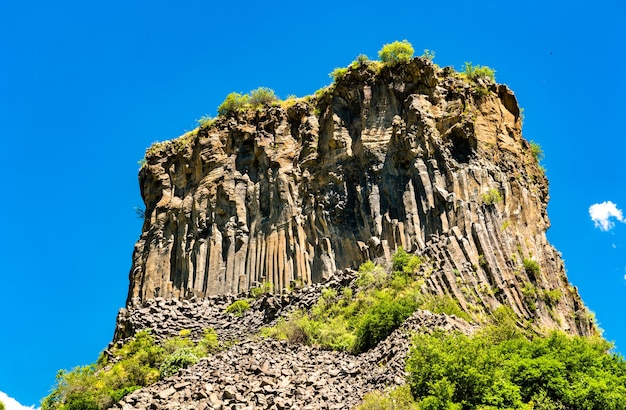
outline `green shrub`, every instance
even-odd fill
[[[487,78],[494,82],[495,82],[495,70],[494,70],[487,66],[482,66],[478,65],[474,66],[471,62],[465,62],[464,64],[465,68],[464,73],[467,78],[472,81],[476,81],[479,78]]]
[[[249,106],[249,96],[246,94],[242,94],[234,92],[228,94],[224,101],[220,104],[217,110],[218,115],[229,115],[243,110]]]
[[[213,125],[215,121],[215,119],[210,116],[211,115],[206,114],[202,116],[201,117],[201,118],[197,120],[196,121],[200,127],[207,127]]]
[[[435,57],[435,52],[431,50],[425,49],[424,48],[424,52],[421,57],[424,58],[429,59],[427,60],[433,61]]]
[[[358,352],[366,350],[378,343],[404,322],[422,303],[421,287],[424,282],[415,280],[413,274],[420,262],[418,257],[407,253],[400,249],[393,256],[396,272],[390,274],[381,267],[369,261],[361,265],[355,284],[359,291],[355,295],[349,287],[339,292],[331,288],[324,289],[318,301],[309,312],[297,311],[280,320],[274,327],[262,329],[261,335],[319,346],[323,348]]]
[[[540,161],[543,159],[544,155],[543,151],[540,145],[534,141],[530,141],[530,144],[531,152],[536,161]]]
[[[539,264],[535,261],[531,259],[527,258],[523,258],[523,266],[525,271],[529,277],[532,281],[536,281],[538,276],[540,273],[540,268]]]
[[[244,299],[240,299],[242,300],[236,300],[225,309],[225,313],[231,313],[235,315],[236,316],[242,316],[244,312],[250,308],[250,305],[248,301]]]
[[[3,402],[1,400],[0,402],[0,410],[5,410],[5,406]]]
[[[42,410],[101,409],[108,408],[132,391],[151,384],[174,373],[179,369],[190,365],[213,350],[218,347],[217,336],[213,329],[207,329],[202,340],[196,344],[189,339],[190,331],[186,330],[181,331],[179,336],[165,340],[162,345],[157,345],[149,330],[144,330],[137,333],[133,339],[120,348],[111,349],[115,360],[109,362],[107,355],[101,354],[96,364],[76,367],[70,371],[60,370],[56,377],[56,383],[50,394],[42,400]]]
[[[543,293],[542,298],[548,306],[553,307],[557,305],[561,299],[562,297],[562,292],[558,289],[554,289],[552,290],[544,290]]]
[[[178,349],[170,355],[168,355],[160,366],[160,374],[161,378],[165,378],[175,374],[179,370],[190,366],[196,363],[199,359],[192,347],[188,347]]]
[[[491,189],[486,193],[482,194],[482,200],[483,204],[487,205],[491,205],[502,202],[502,197],[500,193],[497,189]]]
[[[267,294],[271,294],[273,291],[273,284],[269,282],[262,282],[258,287],[254,287],[250,288],[250,294],[254,299],[258,299],[264,295]]]
[[[401,272],[405,274],[410,275],[414,273],[421,264],[421,260],[417,255],[413,255],[406,252],[402,247],[398,247],[397,251],[392,255],[392,272]]]
[[[218,349],[219,347],[219,342],[217,333],[214,328],[206,328],[203,332],[203,337],[198,343],[197,349],[200,356],[205,356],[210,353]]]
[[[537,309],[537,290],[535,286],[531,283],[525,282],[524,286],[521,289],[524,300],[525,303],[531,312],[535,312]]]
[[[363,54],[359,54],[356,58],[350,65],[350,67],[355,68],[366,66],[370,63],[370,61],[367,55]]]
[[[387,274],[382,266],[374,264],[372,261],[368,260],[359,267],[358,271],[358,275],[355,283],[358,288],[367,288],[371,286],[379,287],[383,285],[387,279]]]
[[[334,80],[332,81],[337,81],[344,77],[346,73],[347,73],[349,69],[347,68],[336,68],[328,75]]]
[[[275,94],[274,90],[266,87],[260,87],[250,92],[249,102],[251,106],[255,108],[271,104],[279,101],[278,97]]]
[[[439,314],[453,315],[471,322],[471,316],[462,309],[457,299],[454,298],[447,295],[428,295],[423,298],[423,302],[420,308]]]
[[[378,53],[379,57],[382,62],[389,63],[407,62],[413,57],[414,51],[413,46],[406,40],[401,41],[403,42],[397,41],[384,45]]]
[[[490,326],[472,336],[437,332],[432,335],[419,335],[415,337],[407,360],[408,382],[413,396],[423,409],[437,402],[435,408],[489,408],[622,409],[626,409],[626,363],[622,357],[608,352],[611,347],[609,343],[599,338],[572,337],[555,331],[546,337],[535,336],[530,340],[518,331],[511,331],[508,324]]]
[[[412,396],[409,385],[403,385],[391,390],[387,395],[378,391],[373,391],[365,394],[361,403],[354,410],[417,410],[419,409]]]
[[[354,346],[352,349],[356,352],[363,352],[375,346],[379,342],[388,336],[406,320],[418,307],[418,301],[414,299],[411,295],[396,297],[389,293],[380,293],[372,305],[363,315],[356,328],[356,338]]]

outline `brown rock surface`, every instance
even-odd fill
[[[214,124],[175,140],[150,147],[139,177],[146,208],[142,235],[134,250],[127,307],[136,309],[155,297],[178,300],[244,292],[259,282],[270,281],[279,291],[297,279],[306,284],[321,282],[340,269],[354,268],[368,259],[384,262],[399,246],[425,256],[423,271],[429,292],[457,297],[464,309],[477,317],[505,303],[522,317],[533,319],[541,326],[564,329],[578,335],[594,331],[575,288],[569,287],[560,255],[546,240],[548,187],[542,171],[521,133],[521,121],[515,95],[505,86],[481,80],[484,93],[449,69],[440,69],[427,60],[418,57],[407,64],[383,67],[378,73],[366,66],[352,69],[326,92],[284,108],[278,106],[220,117]],[[523,260],[534,261],[541,267],[537,275],[524,268]],[[490,200],[496,191],[501,200]]]

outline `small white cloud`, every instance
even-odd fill
[[[613,218],[621,222],[626,222],[620,209],[611,201],[604,201],[606,202],[591,205],[589,209],[589,213],[596,227],[600,228],[603,231],[607,231],[613,228],[614,226]]]
[[[1,391],[0,392],[0,401],[4,402],[5,408],[7,410],[28,410],[39,409],[34,407],[34,405],[28,407],[21,404],[16,400],[10,397],[5,393]]]

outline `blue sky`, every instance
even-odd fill
[[[91,363],[112,338],[117,310],[124,306],[133,246],[142,225],[133,208],[142,205],[137,182],[138,161],[152,142],[173,138],[195,127],[195,119],[213,113],[229,91],[246,92],[260,86],[272,87],[280,97],[309,94],[330,82],[328,75],[335,67],[346,66],[361,52],[373,58],[384,43],[407,38],[418,52],[434,49],[438,65],[460,68],[465,60],[495,68],[497,81],[510,85],[525,111],[524,135],[543,146],[551,197],[548,210],[552,223],[548,238],[562,252],[571,282],[578,287],[588,307],[595,312],[606,337],[626,352],[626,225],[619,211],[626,208],[623,156],[626,144],[621,125],[626,88],[626,4],[622,1],[566,2],[443,1],[347,2],[222,2],[184,1],[177,5],[170,1],[47,2],[23,0],[0,3],[0,157],[3,168],[0,233],[0,391],[30,407],[48,393],[58,369]],[[595,208],[592,221],[589,206],[611,202]],[[604,231],[603,219],[614,223]]]

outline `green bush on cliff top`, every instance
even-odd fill
[[[378,54],[381,61],[387,63],[407,62],[413,57],[414,53],[414,49],[412,45],[406,40],[401,41],[396,41],[392,43],[386,44],[379,50]]]

